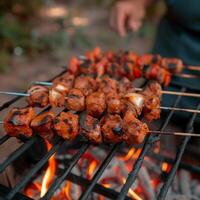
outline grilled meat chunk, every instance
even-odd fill
[[[4,123],[4,128],[7,134],[14,137],[18,137],[21,135],[27,137],[31,137],[33,133],[31,128],[30,125],[31,121],[35,116],[36,114],[33,108],[31,107],[27,107],[25,108],[15,108],[11,109],[6,117],[5,116]]]
[[[98,80],[98,87],[99,91],[100,91],[106,94],[113,92],[117,92],[118,84],[118,82],[114,79],[110,78],[107,76],[103,77],[103,78]]]
[[[53,84],[57,85],[58,84],[62,83],[62,84],[65,88],[66,92],[68,92],[70,88],[71,89],[73,87],[74,83],[75,76],[73,74],[67,73],[57,78],[53,81]]]
[[[123,77],[125,78],[122,78],[119,82],[118,92],[121,94],[124,94],[128,92],[134,92],[134,88],[131,82],[131,81],[128,80],[130,79]]]
[[[60,107],[65,106],[65,98],[69,91],[73,86],[74,82],[74,75],[67,73],[66,74],[54,80],[52,88],[49,91],[49,100],[52,107]]]
[[[161,66],[167,69],[172,73],[179,73],[183,70],[184,66],[182,60],[177,58],[162,58],[161,62]]]
[[[85,98],[82,92],[78,89],[71,89],[68,94],[66,100],[66,105],[67,109],[75,111],[83,111],[85,108]]]
[[[118,115],[110,115],[110,114],[106,116],[101,120],[102,127],[101,128],[103,135],[104,141],[110,143],[115,143],[122,142],[123,140],[123,135],[124,133],[122,127],[122,120],[120,116]]]
[[[100,117],[103,113],[106,108],[106,105],[105,96],[103,92],[95,92],[91,94],[92,95],[87,96],[86,101],[86,106],[87,112],[88,114],[93,116],[94,117]]]
[[[144,106],[143,111],[144,115],[147,120],[151,121],[155,119],[159,119],[160,118],[160,114],[161,110],[160,110],[161,92],[162,92],[160,84],[154,81],[151,81],[145,88],[141,93],[142,94],[143,94],[145,98],[144,99]]]
[[[121,96],[116,93],[112,92],[114,93],[109,93],[106,97],[107,112],[111,114],[119,114],[121,113],[123,109],[123,105],[121,100]]]
[[[99,120],[89,115],[84,113],[85,114],[82,114],[80,118],[81,134],[86,138],[92,143],[97,144],[102,142],[102,138],[101,129],[99,122]]]
[[[35,107],[33,106],[38,107],[44,107],[48,105],[49,101],[49,91],[47,87],[39,85],[34,85],[26,92],[30,95],[27,99],[27,101],[29,105]]]
[[[65,105],[65,94],[61,92],[55,87],[55,88],[50,89],[49,92],[49,101],[51,106],[54,107],[61,107]]]
[[[41,136],[41,137],[50,141],[53,139],[54,135],[54,133],[52,127],[53,121],[55,117],[54,113],[50,112],[45,112],[41,114],[40,114],[33,119],[31,123],[31,126],[35,132]]]
[[[141,143],[144,139],[145,135],[147,134],[149,130],[147,125],[136,118],[133,112],[131,111],[127,111],[123,119],[123,123],[122,124],[124,133],[123,138],[124,140],[128,145],[137,144]]]
[[[61,112],[59,116],[56,117],[53,121],[53,128],[55,132],[63,138],[67,140],[71,140],[75,139],[78,134],[79,128],[78,115],[68,112]]]
[[[88,76],[80,76],[78,77],[77,77],[75,81],[74,88],[78,89],[86,96],[90,95],[91,93],[95,91],[96,87],[96,82],[92,77]]]
[[[145,99],[144,101],[144,96],[140,94],[136,93],[126,93],[128,94],[124,95],[123,99],[124,107],[123,113],[124,113],[128,110],[130,110],[134,113],[135,117],[137,117],[141,115],[143,109],[144,103]]]

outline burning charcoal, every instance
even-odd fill
[[[138,174],[140,183],[144,192],[147,197],[148,200],[152,200],[156,199],[155,197],[155,193],[153,189],[150,176],[146,168],[147,167],[142,166],[140,169],[140,170]]]
[[[190,185],[191,179],[191,177],[190,172],[181,169],[179,173],[180,179],[179,177],[180,181],[179,181],[181,192],[187,196],[187,197],[191,195]]]

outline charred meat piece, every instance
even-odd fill
[[[93,116],[94,117],[100,117],[103,113],[106,108],[106,104],[105,95],[103,92],[95,92],[93,93],[88,96],[87,95],[86,102],[86,106],[87,112],[88,114]]]
[[[54,135],[54,133],[52,127],[53,121],[55,117],[54,113],[50,112],[45,112],[41,114],[40,114],[33,119],[31,123],[31,126],[35,132],[36,133],[40,135],[41,137],[50,141],[53,139]]]
[[[33,108],[31,107],[27,107],[25,108],[15,108],[11,109],[6,117],[5,116],[4,123],[4,127],[6,132],[9,136],[18,137],[21,135],[27,137],[31,137],[33,133],[31,128],[30,125],[31,121],[35,116],[36,114]]]
[[[29,105],[35,107],[33,106],[38,107],[44,107],[48,105],[49,101],[49,91],[47,87],[38,85],[35,85],[31,87],[27,92],[30,96],[27,99],[27,101]]]
[[[99,91],[101,91],[106,94],[113,92],[117,92],[118,84],[118,82],[117,81],[113,79],[108,77],[109,76],[107,76],[103,77],[104,78],[98,80],[98,87]]]
[[[120,114],[122,112],[123,108],[122,102],[121,100],[121,96],[119,94],[115,93],[109,93],[106,97],[107,112],[111,114]]]
[[[92,60],[85,58],[87,59],[82,59],[80,62],[80,66],[79,64],[80,70],[80,74],[91,75],[95,74],[94,73],[93,63]]]
[[[95,118],[91,116],[84,113],[85,114],[82,114],[80,118],[81,134],[91,142],[95,144],[101,143],[102,142],[102,138],[101,129],[98,119]]]
[[[69,91],[73,86],[74,82],[74,75],[68,73],[54,80],[53,85],[49,92],[49,100],[52,107],[61,107],[65,105],[65,98]]]
[[[157,119],[160,118],[160,114],[161,110],[160,110],[161,92],[162,92],[160,84],[154,81],[151,81],[145,88],[141,93],[143,94],[145,98],[143,111],[145,118],[152,122],[153,119]]]
[[[102,127],[101,128],[103,135],[104,141],[110,143],[115,143],[122,142],[123,140],[123,135],[124,133],[122,127],[122,120],[120,116],[118,115],[110,115],[110,114],[106,116],[101,120]]]
[[[120,78],[120,69],[121,67],[119,63],[115,62],[110,62],[106,64],[106,71],[109,76],[117,78]]]
[[[183,70],[184,66],[182,60],[177,58],[162,58],[161,65],[162,67],[167,69],[172,73],[179,73]]]
[[[49,101],[51,106],[54,107],[61,107],[65,105],[65,94],[61,92],[60,92],[55,88],[53,88],[49,90]]]
[[[118,92],[121,94],[123,94],[129,92],[134,92],[134,88],[132,83],[131,82],[128,78],[124,77],[125,78],[122,78],[119,82]]]
[[[128,145],[137,144],[141,143],[144,139],[144,138],[149,131],[148,126],[147,127],[146,123],[141,122],[140,120],[136,118],[132,112],[133,111],[127,111],[123,119],[123,128],[124,134],[123,138],[124,140]]]
[[[53,81],[53,84],[57,85],[58,83],[62,83],[66,90],[67,88],[68,90],[72,88],[74,83],[75,76],[73,74],[67,73],[57,78]]]
[[[137,63],[138,64],[142,67],[145,65],[156,64],[160,64],[161,60],[161,56],[157,54],[145,54],[143,55],[139,57],[138,56]]]
[[[124,113],[128,110],[130,110],[134,113],[135,117],[137,117],[141,115],[144,105],[144,103],[145,99],[143,95],[136,93],[126,93],[128,94],[124,95],[123,100],[124,105],[124,109],[123,113]]]
[[[95,91],[96,87],[96,82],[92,77],[86,76],[80,76],[78,77],[77,77],[75,81],[74,88],[78,89],[86,96],[90,95],[91,93]]]
[[[53,128],[55,132],[63,138],[67,140],[71,140],[75,139],[78,134],[79,128],[79,126],[78,115],[68,112],[61,112],[59,116],[56,117],[53,121]]]
[[[82,92],[78,89],[71,89],[68,94],[66,100],[66,105],[67,109],[75,111],[83,111],[85,108],[85,97]]]

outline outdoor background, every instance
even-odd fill
[[[110,28],[108,22],[108,18],[111,6],[114,1],[110,0],[75,0],[36,0],[32,1],[22,0],[2,0],[0,3],[0,90],[17,91],[21,91],[29,87],[31,81],[38,80],[45,80],[55,75],[62,70],[61,66],[66,66],[71,55],[82,55],[86,50],[90,50],[97,46],[105,50],[111,49],[116,51],[120,49],[130,49],[140,54],[150,51],[151,47],[153,43],[156,30],[156,26],[165,8],[161,0],[149,8],[147,17],[144,21],[144,25],[138,33],[130,33],[126,38],[120,38],[117,33],[113,32]],[[0,100],[1,104],[11,97],[1,95]]]

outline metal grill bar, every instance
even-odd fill
[[[9,156],[1,165],[0,163],[0,173],[9,165],[21,155],[36,142],[37,138],[35,135],[33,138],[32,138],[27,142],[21,146],[15,151],[10,155]]]
[[[1,198],[2,197],[6,196],[7,192],[8,194],[10,190],[11,189],[5,186],[0,184],[0,199],[3,200],[5,199]],[[17,193],[15,199],[16,200],[33,200],[33,199],[19,193]]]
[[[39,171],[42,167],[49,159],[58,149],[63,142],[58,136],[55,143],[57,143],[52,147],[48,153],[43,156],[43,157],[29,172],[23,179],[20,183],[15,186],[6,197],[6,200],[11,200],[15,195],[15,194],[25,187],[25,186],[31,179],[33,175]]]
[[[107,188],[97,183],[97,185],[96,183],[93,189],[93,192],[100,194],[110,199],[116,200],[116,199],[119,194],[119,192],[117,192],[114,190],[110,188]],[[91,181],[83,178],[83,177],[76,175],[72,173],[68,173],[70,174],[65,178],[68,180],[72,182],[81,186],[89,186],[91,183]],[[132,198],[131,198],[127,196],[126,195],[125,200],[132,200]]]
[[[135,180],[138,173],[142,164],[144,158],[149,149],[152,147],[153,143],[160,139],[160,135],[158,136],[150,135],[145,138],[145,142],[141,152],[133,167],[132,171],[129,173],[128,178],[127,178],[125,183],[120,192],[120,194],[117,199],[118,200],[123,200],[127,193],[128,193],[129,189]],[[161,128],[161,132],[162,131],[165,129],[169,122],[172,116],[175,111],[173,110],[171,110],[167,118]],[[182,97],[180,96],[178,96],[173,106],[174,107],[176,107],[179,103]],[[181,92],[185,92],[186,90],[187,89],[183,88],[182,87]]]
[[[162,200],[165,199],[168,190],[173,180],[177,170],[183,154],[187,144],[191,137],[185,137],[182,141],[177,153],[176,156],[173,167],[172,168],[169,173],[166,181],[162,187],[158,197],[158,200]],[[186,129],[188,132],[192,132],[193,130],[193,124],[196,117],[195,113],[194,115],[193,113],[192,117],[189,122]],[[197,107],[197,111],[198,110],[200,109],[200,102]]]
[[[200,167],[188,164],[184,162],[180,162],[179,164],[179,168],[188,170],[194,173],[196,173],[200,174]],[[149,156],[152,158],[162,162],[166,162],[171,164],[175,162],[174,161],[172,158],[161,155],[155,154],[156,153],[151,153]]]
[[[10,136],[6,134],[6,135],[1,138],[0,139],[0,146],[2,144],[10,138]]]
[[[120,144],[115,144],[112,148],[110,152],[107,156],[105,160],[104,160],[99,168],[95,174],[90,184],[84,192],[79,199],[80,200],[84,200],[88,199],[89,194],[91,193],[95,185],[103,173],[105,169],[108,165],[112,159],[119,148],[120,146]]]
[[[89,146],[89,144],[83,144],[80,149],[72,158],[67,164],[68,166],[65,168],[67,169],[64,173],[59,176],[58,177],[52,184],[48,190],[48,191],[43,198],[40,199],[42,200],[49,200],[52,195],[55,191],[65,179],[66,177],[70,172],[75,165],[79,160],[81,157],[85,152]]]

